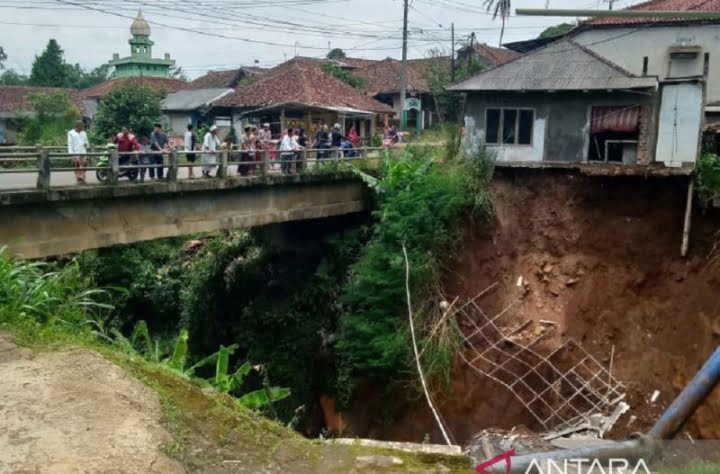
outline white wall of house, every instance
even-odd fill
[[[186,130],[187,125],[189,124],[191,118],[190,113],[178,112],[174,112],[170,113],[167,113],[165,117],[166,117],[168,129],[168,133],[175,135],[182,135]]]
[[[686,83],[663,85],[659,119],[658,137],[655,160],[671,167],[678,167],[685,163],[695,163],[698,153],[698,143],[702,119],[702,112],[703,88],[702,84]]]
[[[720,25],[680,25],[674,26],[601,29],[582,31],[571,39],[637,75],[642,75],[644,57],[648,57],[648,75],[657,75],[662,81],[671,75],[675,77],[703,74],[704,53],[709,53],[709,74],[707,92],[707,102],[720,101]],[[693,61],[675,61],[671,72],[670,63],[670,48],[680,46],[699,46],[702,50]]]

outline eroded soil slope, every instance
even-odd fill
[[[172,438],[161,424],[163,413],[157,395],[139,381],[95,352],[79,349],[38,352],[12,344],[10,334],[0,334],[0,473],[141,473],[173,474],[186,472],[184,467],[163,452],[163,448]]]
[[[456,262],[448,267],[445,290],[449,297],[471,298],[484,288],[498,281],[500,287],[482,300],[483,308],[492,315],[519,299],[514,311],[517,322],[546,320],[558,323],[555,332],[542,344],[546,351],[567,338],[576,338],[588,352],[607,365],[614,345],[613,374],[627,385],[627,401],[632,407],[611,434],[617,438],[633,431],[646,431],[720,342],[720,266],[712,258],[713,245],[719,240],[720,220],[717,211],[704,213],[695,208],[689,258],[680,258],[680,251],[687,180],[612,179],[533,171],[499,171],[493,183],[494,223],[470,223]],[[461,361],[455,364],[452,387],[445,392],[440,410],[460,443],[487,427],[511,428],[522,424],[533,427],[533,420],[504,389],[472,372]],[[720,393],[716,393],[697,413],[687,429],[695,437],[720,438]],[[423,432],[434,433],[430,416],[417,414],[426,411],[422,406],[413,406],[388,436],[416,436]],[[661,393],[655,405],[647,402],[655,389]],[[516,287],[519,276],[527,283],[527,291]],[[638,418],[630,427],[626,426],[631,414]]]

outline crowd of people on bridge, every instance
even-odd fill
[[[237,172],[241,177],[258,173],[264,155],[280,164],[279,169],[284,175],[300,172],[305,161],[301,159],[304,150],[314,150],[317,159],[338,158],[349,158],[357,156],[360,140],[355,128],[351,127],[347,134],[343,134],[341,124],[335,124],[331,129],[326,123],[319,127],[310,144],[304,128],[287,128],[279,140],[273,140],[270,123],[264,123],[261,128],[247,124],[236,146],[229,135],[223,142],[218,136],[218,126],[212,125],[199,142],[193,125],[188,125],[183,138],[182,153],[188,162],[188,178],[195,178],[195,164],[199,155],[202,177],[211,178],[218,165],[218,153],[234,150],[233,158],[237,165]],[[155,123],[151,134],[139,139],[125,126],[114,136],[111,146],[118,150],[120,166],[139,165],[139,179],[164,180],[164,154],[171,152],[169,140],[160,123]],[[73,129],[68,132],[67,139],[68,152],[73,158],[76,182],[81,184],[86,182],[87,153],[90,147],[83,121],[78,121]],[[384,144],[388,146],[398,142],[400,136],[394,126],[385,131]]]

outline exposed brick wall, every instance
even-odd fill
[[[641,106],[639,121],[639,129],[637,159],[637,164],[648,164],[652,158],[651,149],[651,141],[653,137],[652,128],[654,110],[652,106],[648,105]]]

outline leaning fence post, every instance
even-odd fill
[[[41,145],[37,145],[37,164],[38,172],[37,183],[37,187],[41,189],[48,189],[50,186],[50,173],[51,171],[49,155],[49,151],[44,149]]]
[[[227,150],[223,150],[220,155],[220,164],[218,168],[217,175],[218,178],[223,178],[227,177],[228,173],[229,151]]]
[[[108,176],[108,184],[117,184],[119,179],[119,155],[117,149],[111,149],[110,152],[110,164]]]
[[[178,175],[179,167],[178,169],[179,161],[179,155],[177,149],[172,149],[169,156],[168,180],[175,183],[178,179]]]

